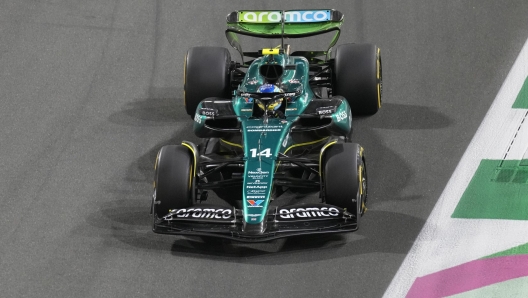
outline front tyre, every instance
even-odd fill
[[[360,218],[366,210],[367,190],[367,180],[366,169],[363,154],[363,150],[360,145],[353,143],[343,143],[331,146],[325,151],[324,158],[324,173],[323,180],[326,203],[347,209],[347,211],[355,215],[359,226]]]
[[[193,201],[194,186],[193,163],[193,158],[189,149],[181,145],[168,145],[161,148],[156,159],[155,170],[155,185],[154,218],[161,217],[168,214],[170,209],[178,209],[191,206]]]
[[[332,89],[333,95],[339,95],[346,98],[354,115],[372,115],[376,113],[381,106],[382,90],[382,70],[380,49],[374,45],[370,44],[344,44],[337,47],[334,62]]]

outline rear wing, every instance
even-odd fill
[[[248,11],[234,11],[227,15],[227,25],[226,36],[230,44],[241,54],[243,59],[244,54],[237,35],[238,34],[262,38],[281,38],[281,48],[284,48],[284,38],[299,38],[323,34],[328,32],[337,31],[328,47],[328,52],[336,44],[340,34],[340,30],[343,20],[343,14],[339,11],[332,9],[318,9],[316,10],[270,10]]]

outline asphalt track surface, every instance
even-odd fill
[[[410,0],[392,1],[258,1],[74,0],[0,0],[0,297],[273,297],[381,297],[404,259],[489,107],[528,35],[528,2],[521,0],[504,2],[487,0],[449,1]],[[236,9],[286,9],[326,7],[339,9],[346,15],[340,42],[373,42],[382,48],[385,104],[375,117],[354,120],[356,141],[366,148],[369,174],[369,208],[358,233],[317,237],[300,237],[260,244],[238,244],[225,241],[204,242],[199,238],[174,237],[152,234],[149,211],[155,155],[161,146],[186,140],[199,141],[191,132],[192,121],[184,112],[182,96],[183,57],[189,47],[205,45],[229,47],[224,36],[225,14]],[[320,48],[321,44],[309,39],[306,48]]]

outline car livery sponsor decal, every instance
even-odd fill
[[[269,184],[265,181],[263,181],[256,179],[258,180],[251,181],[246,183],[249,185],[255,185],[253,184],[260,185],[265,185]]]
[[[284,14],[284,18],[286,23],[294,23],[317,22],[323,22],[331,20],[331,10],[299,10],[297,11],[286,11]],[[238,11],[238,22],[263,23],[280,23],[282,20],[282,16],[281,11]]]
[[[282,147],[286,147],[288,145],[289,137],[289,132],[285,137],[282,143]]]
[[[196,113],[194,117],[194,121],[198,123],[199,124],[201,124],[201,117],[200,115]]]
[[[248,195],[259,195],[266,194],[266,189],[248,189],[247,192]]]
[[[263,171],[259,168],[258,167],[256,171],[251,171],[250,169],[247,173],[247,177],[254,180],[262,180],[268,177],[270,173],[269,171]]]
[[[336,107],[332,106],[327,106],[329,107],[320,107],[316,109],[316,114],[321,116],[326,115],[332,114],[336,111]]]
[[[245,187],[246,188],[246,192],[248,196],[253,196],[258,195],[265,196],[267,192],[268,188],[268,183],[265,181],[260,180],[265,177],[262,175],[260,175],[261,178],[257,179],[255,179],[252,181],[248,181]],[[251,178],[253,177],[249,177],[247,178]]]
[[[232,218],[232,209],[203,208],[188,208],[186,209],[177,209],[171,210],[169,214],[163,217],[164,220],[172,220],[180,218],[195,218],[218,219],[228,219]]]
[[[301,84],[300,80],[298,79],[291,79],[287,81],[289,82],[287,83],[294,84]]]
[[[339,216],[340,213],[338,209],[334,207],[309,207],[303,208],[279,209],[279,217],[283,219],[308,218],[318,218],[335,217]]]
[[[262,207],[261,204],[265,201],[263,200],[247,200],[247,201],[249,204],[248,208],[249,207]],[[247,196],[247,198],[265,198],[265,196]]]
[[[200,108],[199,113],[199,115],[201,115],[213,117],[219,114],[217,109],[205,108]]]
[[[336,119],[339,123],[340,122],[344,120],[347,119],[348,116],[346,111],[342,111],[336,114]]]
[[[247,126],[247,131],[250,132],[279,132],[282,130],[282,126],[278,125],[262,125],[258,126]]]

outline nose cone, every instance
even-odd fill
[[[256,224],[252,224],[248,223],[245,221],[243,222],[243,226],[242,230],[244,234],[251,235],[263,235],[264,232],[266,228],[266,220],[264,220],[261,222]]]

